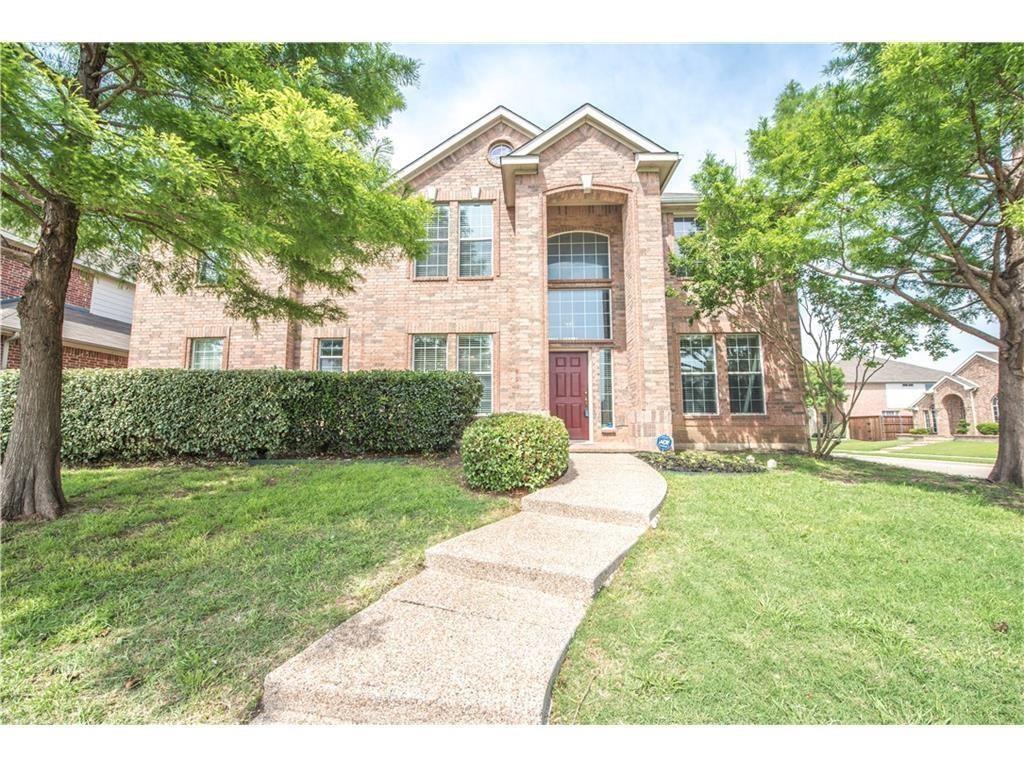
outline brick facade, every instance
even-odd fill
[[[62,346],[62,367],[66,369],[75,368],[126,368],[128,364],[128,356],[67,345]],[[15,369],[20,368],[21,356],[21,348],[18,339],[13,339],[7,346],[6,368]],[[7,336],[1,340],[7,343]]]
[[[976,424],[986,422],[998,422],[994,406],[998,390],[998,362],[993,352],[991,357],[983,354],[975,354],[955,372],[954,377],[948,377],[937,383],[916,405],[913,411],[915,427],[929,428],[939,436],[950,436],[956,433],[957,424],[962,417],[970,426],[967,434],[977,435]],[[957,379],[967,380],[961,384]]]
[[[658,434],[673,434],[679,447],[757,445],[802,447],[807,435],[800,379],[764,339],[766,414],[753,417],[729,414],[724,335],[734,331],[758,333],[758,327],[711,323],[689,326],[690,309],[666,296],[672,217],[663,210],[660,172],[641,169],[636,147],[587,121],[553,138],[538,151],[535,167],[503,180],[501,169],[488,162],[488,149],[500,140],[518,148],[534,137],[513,121],[500,119],[480,129],[446,154],[404,178],[411,188],[449,207],[448,277],[416,278],[412,264],[402,259],[362,269],[363,280],[355,294],[338,298],[348,320],[319,327],[278,322],[262,323],[258,331],[225,316],[221,302],[199,290],[189,295],[160,295],[142,283],[137,287],[129,363],[134,367],[178,367],[188,364],[189,339],[208,336],[224,338],[223,366],[231,368],[315,368],[320,339],[343,339],[343,369],[410,368],[414,334],[435,334],[447,337],[447,367],[456,369],[459,334],[490,334],[493,347],[493,410],[549,412],[549,351],[586,351],[589,361],[590,440],[651,449]],[[575,231],[593,232],[609,237],[610,280],[561,283],[560,288],[599,287],[610,291],[611,339],[607,341],[549,341],[547,241],[553,235]],[[682,418],[678,336],[698,328],[715,334],[719,364],[720,414],[701,418]],[[493,204],[493,275],[485,278],[459,277],[459,207],[481,201]],[[600,428],[600,352],[611,349],[614,428]],[[798,333],[795,302],[781,299],[778,316],[789,332]],[[265,286],[288,290],[274,273],[259,273]],[[308,289],[301,298],[313,302],[323,293]]]
[[[31,274],[29,265],[20,259],[14,257],[6,251],[2,256],[2,264],[0,264],[0,297],[5,298],[20,297]],[[66,298],[66,303],[78,307],[89,308],[92,297],[92,275],[74,266],[69,282]]]

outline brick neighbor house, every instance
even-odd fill
[[[927,390],[948,374],[944,371],[912,364],[897,360],[888,360],[871,373],[867,383],[862,386],[860,394],[850,413],[850,417],[911,415],[913,406]],[[837,366],[844,372],[844,388],[849,398],[852,394],[854,382],[858,377],[857,363],[853,361],[841,361]],[[863,378],[864,373],[862,367],[858,375]]]
[[[996,351],[980,351],[972,354],[961,366],[932,385],[912,406],[915,427],[923,427],[938,435],[947,436],[955,434],[960,420],[966,420],[969,425],[968,434],[977,435],[976,424],[986,422],[999,423],[998,385],[998,357]]]
[[[127,367],[134,297],[134,284],[106,271],[95,268],[76,260],[72,270],[66,297],[63,330],[62,364],[64,368],[92,368]],[[29,265],[35,246],[7,233],[3,233],[0,240],[0,342],[2,349],[0,368],[19,368],[21,360],[20,327],[17,306],[31,273]]]
[[[572,438],[599,446],[653,449],[658,435],[673,435],[677,447],[804,447],[808,431],[800,377],[753,321],[691,321],[692,309],[666,292],[686,279],[670,274],[668,257],[676,239],[694,227],[695,195],[662,193],[681,158],[588,103],[545,129],[500,106],[446,139],[395,174],[397,178],[435,204],[435,213],[425,235],[431,255],[418,264],[403,260],[364,269],[361,288],[342,299],[347,321],[316,327],[283,321],[262,323],[258,331],[225,315],[220,301],[203,290],[202,281],[216,279],[215,270],[197,269],[197,288],[188,295],[161,295],[140,282],[137,292],[129,361],[132,367],[259,368],[354,370],[381,368],[426,370],[459,369],[473,373],[485,384],[480,413],[504,411],[551,412],[565,420]],[[796,304],[791,297],[779,297],[778,326],[799,338]],[[299,291],[266,271],[259,278],[281,291]],[[319,290],[306,290],[305,300],[322,298]]]

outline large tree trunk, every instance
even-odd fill
[[[22,366],[9,442],[2,464],[2,504],[0,515],[5,520],[33,517],[53,519],[63,513],[66,505],[60,484],[62,331],[65,297],[75,254],[79,210],[68,200],[46,200],[44,207],[44,219],[39,246],[31,262],[31,275],[18,306],[21,329]]]
[[[18,306],[20,324],[21,372],[8,446],[2,461],[2,499],[0,503],[0,518],[7,520],[36,517],[52,520],[64,512],[66,505],[60,482],[62,350],[62,330],[65,298],[76,251],[80,210],[72,201],[56,192],[45,198],[39,245],[31,263],[31,275]],[[102,76],[109,47],[108,43],[81,43],[79,47],[77,79],[80,95],[93,110],[98,106]],[[61,139],[69,144],[80,146],[85,139],[72,130],[68,130]]]
[[[1024,485],[1024,341],[1018,338],[1015,346],[999,351],[999,384],[998,388],[1000,429],[997,461],[988,479],[993,482],[1013,484],[1019,486]]]

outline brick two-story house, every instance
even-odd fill
[[[127,367],[134,295],[134,283],[107,270],[91,266],[87,257],[83,260],[76,259],[72,269],[66,296],[63,327],[62,364],[63,368],[122,368]],[[20,320],[17,308],[31,274],[30,265],[35,246],[9,233],[0,234],[0,369],[21,368]]]
[[[262,323],[257,334],[248,324],[226,317],[219,301],[200,286],[190,295],[159,295],[144,283],[138,286],[130,355],[131,367],[195,367],[354,370],[378,368],[433,370],[460,369],[475,373],[485,385],[480,411],[554,412],[566,422],[572,438],[602,447],[653,448],[658,435],[673,434],[677,447],[804,446],[807,426],[799,375],[753,322],[691,321],[692,311],[667,289],[685,279],[671,275],[668,257],[677,237],[693,227],[696,197],[662,192],[680,157],[591,105],[584,105],[545,130],[501,106],[449,137],[398,172],[396,177],[433,203],[436,211],[425,236],[430,242],[430,256],[418,264],[403,260],[364,269],[361,288],[340,300],[348,315],[346,322],[316,327],[283,321]],[[799,336],[795,301],[781,300],[777,318],[780,328]],[[275,274],[260,275],[268,285],[291,291]],[[320,298],[318,291],[305,290],[305,300]]]
[[[994,351],[980,351],[974,353],[952,373],[945,375],[926,390],[912,406],[915,427],[922,427],[939,436],[956,435],[961,420],[968,423],[967,434],[978,435],[976,425],[985,422],[999,423],[998,381],[999,369],[998,353]]]

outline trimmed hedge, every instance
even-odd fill
[[[979,434],[984,435],[999,435],[999,424],[996,422],[981,422],[976,425],[976,428]]]
[[[704,451],[683,451],[660,453],[649,452],[638,454],[640,458],[658,469],[671,471],[688,472],[754,473],[766,471],[766,466],[747,460],[745,456]]]
[[[523,489],[534,490],[561,476],[568,470],[569,437],[564,423],[556,417],[521,413],[502,413],[479,419],[465,430],[460,446],[463,468],[469,485],[474,488],[499,492]]]
[[[926,428],[922,427],[918,427],[909,429],[907,434],[916,435],[926,435],[930,434],[930,430]]]
[[[174,369],[132,369],[124,370],[71,370],[63,372],[62,459],[70,464],[110,461],[139,462],[185,457],[237,459],[310,455],[392,454],[449,451],[475,415],[482,392],[481,383],[470,374],[455,372],[369,371],[339,373],[268,370],[203,371]],[[18,371],[0,373],[0,452],[5,450],[15,402]]]

